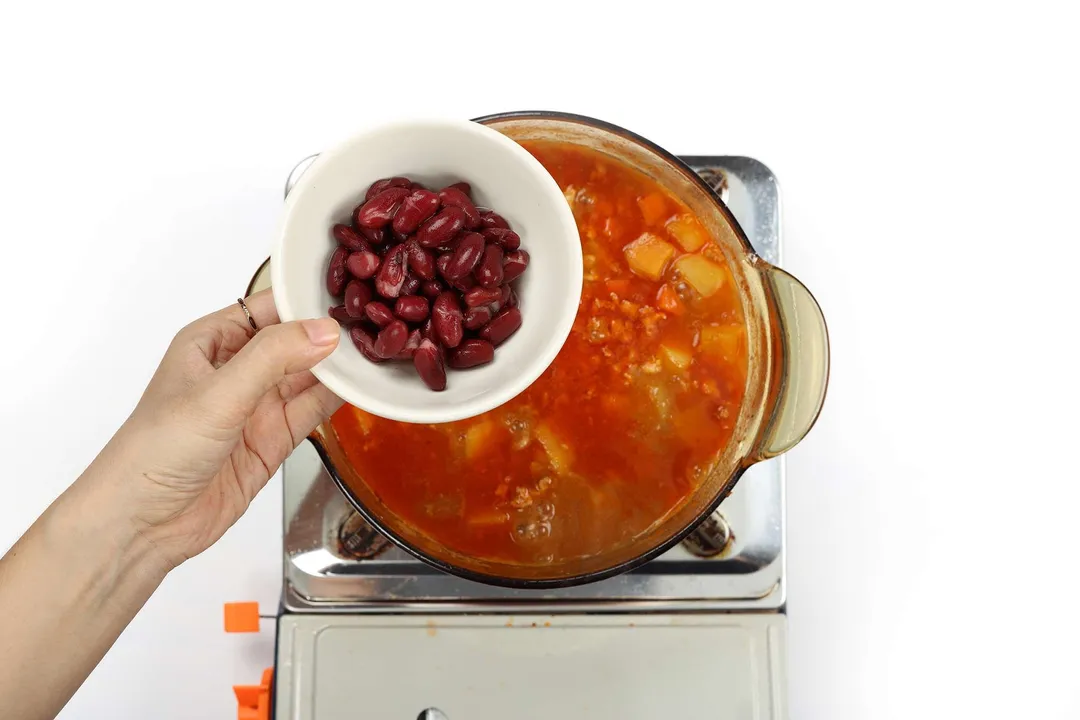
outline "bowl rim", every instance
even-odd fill
[[[435,116],[397,119],[368,126],[319,154],[298,180],[288,195],[277,227],[271,254],[271,282],[275,305],[282,323],[303,318],[295,311],[285,289],[284,264],[280,259],[285,243],[287,225],[298,201],[326,163],[352,151],[354,147],[372,136],[392,130],[412,127],[417,133],[437,129],[472,134],[497,147],[527,169],[557,202],[553,203],[556,224],[562,228],[558,244],[560,254],[576,255],[569,264],[571,274],[566,278],[567,290],[561,302],[549,305],[548,310],[555,309],[560,315],[548,342],[524,364],[519,366],[510,381],[455,404],[446,405],[435,403],[421,407],[405,407],[373,398],[360,385],[345,378],[321,361],[312,370],[313,375],[333,393],[350,404],[378,416],[395,421],[420,424],[452,422],[476,416],[506,403],[528,388],[551,364],[569,337],[577,312],[583,287],[583,257],[576,222],[558,184],[542,164],[523,147],[505,135],[474,120]],[[574,242],[563,242],[572,237]]]

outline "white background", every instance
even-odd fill
[[[813,433],[789,455],[790,701],[792,718],[1063,718],[1080,716],[1075,509],[1080,501],[1080,475],[1070,443],[1077,437],[1077,197],[1080,156],[1075,3],[759,3],[611,3],[607,12],[577,2],[182,3],[4,3],[0,8],[0,291],[0,457],[0,550],[6,547],[87,464],[132,407],[175,329],[196,316],[232,302],[269,249],[286,174],[297,160],[391,114],[443,112],[462,117],[513,109],[562,109],[597,116],[630,128],[676,152],[748,154],[767,162],[781,180],[787,267],[813,290],[824,308],[832,336],[834,374],[823,416]],[[276,479],[221,543],[172,574],[70,704],[63,718],[222,718],[235,716],[230,684],[253,682],[272,661],[272,636],[224,636],[221,603],[252,598],[274,609],[279,586],[280,486]]]

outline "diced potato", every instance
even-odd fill
[[[667,360],[676,368],[680,370],[684,370],[688,368],[694,359],[691,352],[685,349],[666,344],[662,344],[660,348]]]
[[[740,325],[727,325],[723,326],[706,326],[701,329],[700,336],[699,351],[721,358],[732,359],[740,355],[741,347],[745,337],[745,328]]]
[[[649,396],[660,418],[665,421],[670,419],[674,406],[672,395],[666,386],[657,383],[648,385],[646,389]]]
[[[705,298],[710,297],[720,290],[725,284],[727,271],[724,267],[700,255],[684,255],[675,261],[675,269],[695,291]]]
[[[562,441],[548,425],[542,424],[536,428],[536,438],[547,454],[551,467],[556,473],[561,474],[568,472],[573,460],[572,450]]]
[[[467,459],[472,460],[482,455],[491,444],[494,436],[495,426],[494,422],[490,420],[484,420],[471,425],[465,433],[465,455]]]
[[[705,245],[709,238],[705,230],[696,219],[688,215],[680,215],[667,223],[666,228],[668,232],[680,245],[686,252],[695,252]]]
[[[674,247],[654,234],[646,232],[623,248],[628,263],[632,272],[638,275],[654,281],[659,281],[676,251]]]
[[[655,225],[662,221],[668,214],[667,207],[667,202],[661,193],[651,193],[638,199],[637,202],[647,225]]]

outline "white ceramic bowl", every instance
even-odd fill
[[[440,119],[400,122],[371,129],[318,156],[287,195],[284,216],[271,256],[272,289],[281,321],[327,316],[328,307],[341,302],[332,298],[324,285],[328,260],[336,245],[330,229],[337,222],[349,223],[352,212],[372,182],[383,177],[405,175],[435,190],[457,181],[469,181],[477,205],[497,210],[521,236],[521,247],[530,254],[530,266],[516,284],[523,320],[521,328],[496,350],[494,363],[467,370],[447,369],[447,390],[435,393],[426,387],[409,361],[374,364],[363,357],[344,331],[338,348],[312,371],[329,389],[350,404],[382,417],[413,423],[449,422],[481,414],[517,396],[544,372],[564,344],[576,315],[582,287],[582,251],[574,218],[556,182],[529,152],[497,131],[469,121]]]

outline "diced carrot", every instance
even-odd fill
[[[630,280],[627,278],[613,278],[605,281],[605,286],[609,291],[614,293],[621,298],[628,294],[630,290]]]
[[[642,197],[638,198],[637,202],[647,225],[655,225],[664,220],[667,215],[667,203],[663,195],[659,193],[651,193]]]
[[[670,284],[663,284],[657,295],[657,307],[666,312],[676,315],[682,315],[685,310],[683,303],[676,290]]]

